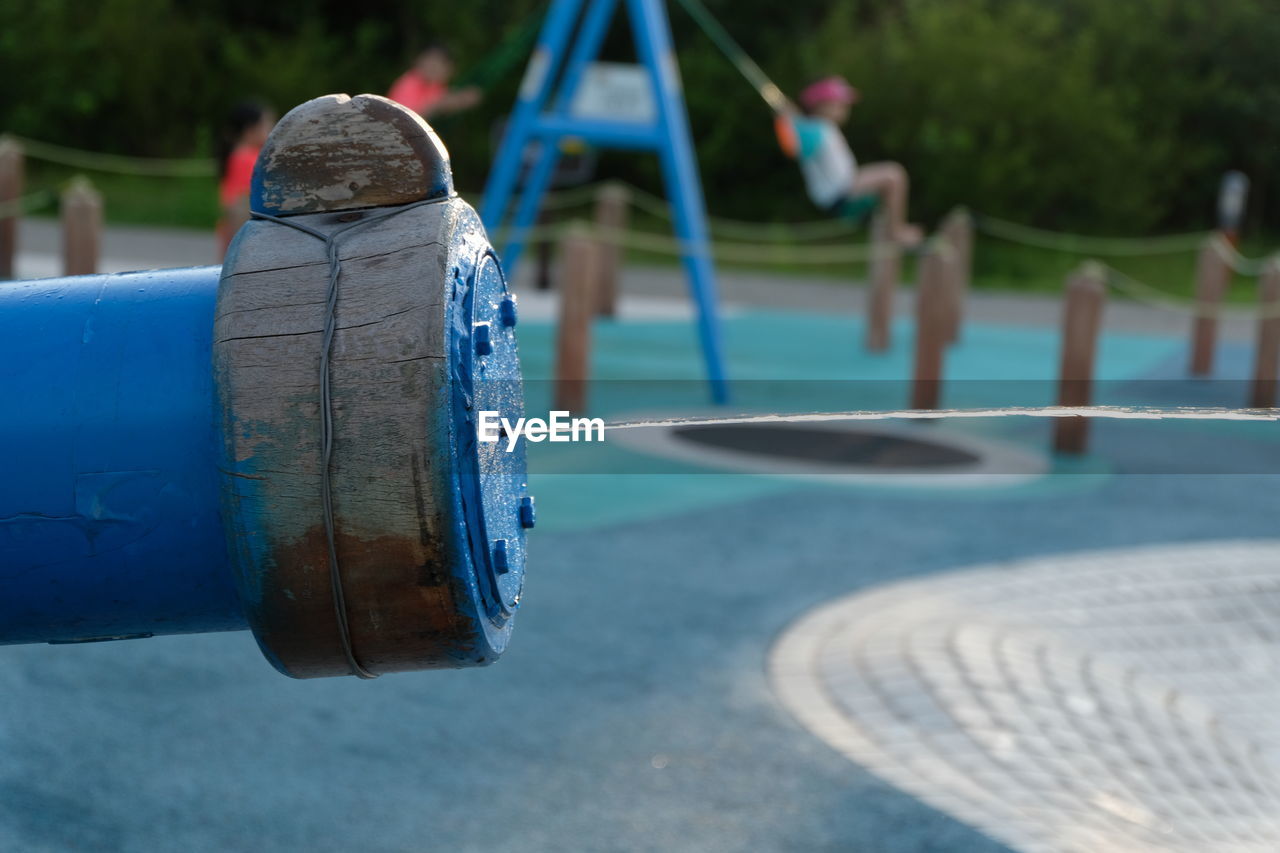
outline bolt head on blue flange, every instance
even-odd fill
[[[486,322],[475,323],[473,332],[476,354],[482,356],[490,355],[493,351],[493,346],[490,331],[490,324]]]
[[[510,570],[508,544],[508,540],[504,539],[499,539],[494,542],[492,555],[494,567],[497,573],[502,574],[507,574]]]
[[[516,299],[514,295],[509,294],[503,298],[499,306],[499,315],[503,326],[510,327],[514,327],[517,325],[518,315]]]

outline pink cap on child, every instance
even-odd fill
[[[821,79],[804,88],[800,94],[801,105],[810,110],[823,103],[835,102],[849,104],[855,104],[859,99],[859,92],[841,76],[830,76]]]

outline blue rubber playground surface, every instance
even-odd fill
[[[530,450],[531,486],[539,507],[523,601],[511,649],[497,665],[481,670],[298,682],[272,671],[247,633],[0,649],[0,850],[256,851],[600,850],[1001,851],[1004,843],[858,764],[802,724],[771,687],[767,661],[777,636],[816,606],[891,583],[946,578],[971,566],[1114,549],[1276,538],[1280,433],[1270,424],[1106,421],[1095,424],[1088,456],[1049,460],[1046,475],[1001,489],[893,488],[699,469],[616,445]],[[890,353],[864,354],[859,321],[850,316],[752,310],[726,318],[727,361],[741,392],[732,409],[753,412],[905,407],[911,350],[910,325],[900,324]],[[602,321],[596,325],[590,413],[609,418],[708,410],[690,323]],[[1037,405],[1052,403],[1057,335],[1030,327],[969,326],[948,358],[944,406]],[[1247,348],[1222,347],[1219,382],[1184,380],[1185,341],[1109,333],[1101,348],[1099,402],[1239,406],[1249,358]],[[1044,454],[1051,427],[1042,420],[1008,418],[925,424],[934,435],[954,431]],[[553,341],[550,325],[523,322],[521,345],[532,411],[546,410]]]

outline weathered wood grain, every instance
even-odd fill
[[[472,210],[456,199],[419,207],[358,229],[340,242],[341,276],[330,370],[335,441],[331,474],[338,555],[353,647],[363,666],[376,673],[452,665],[477,632],[458,602],[466,593],[450,568],[458,557],[450,552],[450,526],[458,523],[450,442],[447,304],[459,244],[455,231],[481,228]],[[320,357],[329,271],[323,242],[273,222],[249,222],[237,237],[224,269],[215,320],[215,373],[223,410],[224,480],[233,550],[259,642],[283,670],[298,677],[344,674],[347,670],[334,609],[321,498]],[[320,212],[296,219],[324,232],[349,225],[342,217]]]
[[[1094,263],[1081,267],[1068,278],[1064,303],[1058,405],[1073,408],[1091,406],[1094,369],[1106,292],[1102,269]],[[1060,453],[1083,453],[1087,448],[1089,419],[1084,417],[1054,418],[1054,450]]]
[[[622,260],[622,250],[621,239],[628,226],[629,216],[630,191],[625,185],[617,183],[607,183],[597,191],[595,203],[595,221],[602,236],[599,242],[598,302],[597,311],[602,316],[612,317],[616,315],[619,283]]]
[[[945,248],[935,244],[926,250],[920,261],[916,300],[916,320],[911,407],[917,409],[936,409],[939,405],[945,352],[950,330],[949,323],[948,263]]]
[[[1223,238],[1220,234],[1216,234],[1206,241],[1199,254],[1196,271],[1196,297],[1197,314],[1193,320],[1192,332],[1190,368],[1191,375],[1204,376],[1212,373],[1217,340],[1218,322],[1217,312],[1230,284],[1231,269],[1215,241]]]
[[[1280,262],[1272,258],[1266,265],[1259,282],[1259,316],[1253,380],[1251,387],[1250,406],[1257,408],[1270,408],[1276,405],[1277,382],[1280,377],[1280,313],[1280,267]]]
[[[901,249],[890,234],[890,224],[883,212],[878,212],[873,219],[871,233],[873,253],[869,268],[868,299],[865,346],[870,352],[886,351],[891,346],[891,327],[893,318],[895,295],[901,273]]]
[[[18,234],[21,212],[15,208],[22,196],[25,180],[24,157],[21,145],[12,139],[0,137],[0,211],[0,254],[0,279],[10,279],[16,276],[15,258],[17,253]]]
[[[260,154],[254,176],[253,209],[274,214],[292,214],[396,205],[453,194],[448,155],[440,140],[420,116],[379,95],[329,95],[301,104],[283,117]]]
[[[601,259],[601,246],[585,230],[576,228],[566,234],[561,247],[561,276],[559,321],[557,327],[554,406],[558,410],[580,413],[586,410],[590,371],[591,325],[599,304],[598,289]]]
[[[959,342],[972,276],[973,218],[967,209],[961,207],[951,210],[938,231],[950,247],[948,269],[948,292],[951,305],[948,320],[948,342],[955,343]]]
[[[64,275],[86,275],[96,273],[101,252],[103,216],[103,203],[101,194],[83,177],[78,177],[71,182],[61,197],[62,246]]]

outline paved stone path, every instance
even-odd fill
[[[1014,564],[965,570],[843,598],[807,614],[783,635],[770,656],[771,682],[788,707],[817,735],[859,763],[945,812],[1023,851],[1273,851],[1280,848],[1280,717],[1280,542],[1235,542],[1149,547],[1045,557]]]

